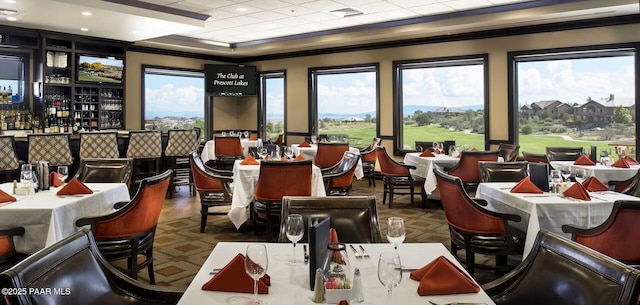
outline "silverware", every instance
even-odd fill
[[[363,253],[363,257],[367,258],[371,257],[370,256],[363,247],[364,246],[360,245],[359,246]]]
[[[221,268],[215,268],[208,274],[213,275],[214,275],[218,273],[219,271],[220,273]]]
[[[307,263],[308,263],[309,259],[309,253],[308,255],[307,245],[305,245],[307,244],[303,245],[304,253],[304,262]]]
[[[359,253],[353,245],[350,245],[351,248],[354,252],[355,257],[358,258],[362,258],[362,254]]]
[[[443,304],[438,304],[431,301],[427,301],[432,305],[488,305],[485,303],[467,302],[454,302]]]

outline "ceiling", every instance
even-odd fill
[[[325,48],[445,35],[452,35],[474,31],[608,17],[640,14],[638,0],[101,0],[0,0],[0,24],[84,35],[132,42],[141,46],[236,57],[265,55]],[[331,11],[348,9],[355,15],[343,17]]]

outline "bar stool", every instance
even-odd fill
[[[28,140],[28,163],[34,164],[38,161],[48,161],[50,166],[55,167],[51,170],[56,170],[58,166],[63,165],[69,166],[73,164],[73,158],[71,152],[69,141],[69,134],[29,134],[27,138]]]
[[[117,137],[117,132],[82,132],[80,135],[80,149],[79,154],[81,159],[94,158],[118,158],[119,156]]]
[[[170,199],[172,197],[175,186],[184,185],[188,185],[191,194],[195,197],[195,190],[192,173],[190,169],[189,157],[192,152],[197,151],[198,145],[198,132],[194,129],[190,130],[168,130],[168,143],[164,153],[166,158],[167,168],[172,169],[173,171],[168,190]]]
[[[134,167],[133,176],[136,183],[140,180],[147,177],[158,175],[160,171],[160,162],[162,155],[162,148],[161,131],[130,131],[129,136],[129,144],[127,150],[127,158],[132,158],[134,161]]]
[[[4,176],[2,182],[7,182],[11,181],[16,178],[20,170],[21,165],[16,153],[15,144],[15,136],[0,136],[0,175]]]

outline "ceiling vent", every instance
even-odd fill
[[[363,12],[353,8],[342,8],[344,9],[333,10],[329,12],[329,13],[342,17],[350,17],[364,14]]]

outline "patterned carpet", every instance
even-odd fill
[[[199,233],[199,204],[196,197],[189,197],[185,187],[174,194],[174,199],[166,199],[164,209],[169,210],[180,207],[182,217],[185,213],[192,215],[184,218],[173,218],[164,214],[157,229],[154,252],[154,265],[157,285],[186,287],[191,281],[218,241],[264,241],[264,233],[255,236],[252,230],[237,231],[226,215],[216,216],[209,216],[205,233]],[[388,209],[386,205],[382,206],[382,184],[380,180],[375,188],[369,187],[366,181],[355,181],[351,195],[368,195],[375,194],[378,199],[379,219],[383,236],[386,229],[386,219],[391,216],[400,216],[404,218],[407,233],[405,243],[420,242],[440,242],[449,248],[449,235],[448,228],[443,211],[438,206],[439,202],[435,200],[429,200],[430,208],[425,210],[421,209],[418,195],[413,205],[409,203],[409,196],[395,196],[394,209]],[[497,277],[491,272],[476,270],[476,280],[481,283],[489,282]],[[139,275],[144,281],[148,280],[147,271],[141,271]],[[477,256],[476,261],[484,261],[490,259],[492,264],[494,259]],[[177,214],[172,210],[169,214]],[[433,194],[436,199],[439,195]]]

